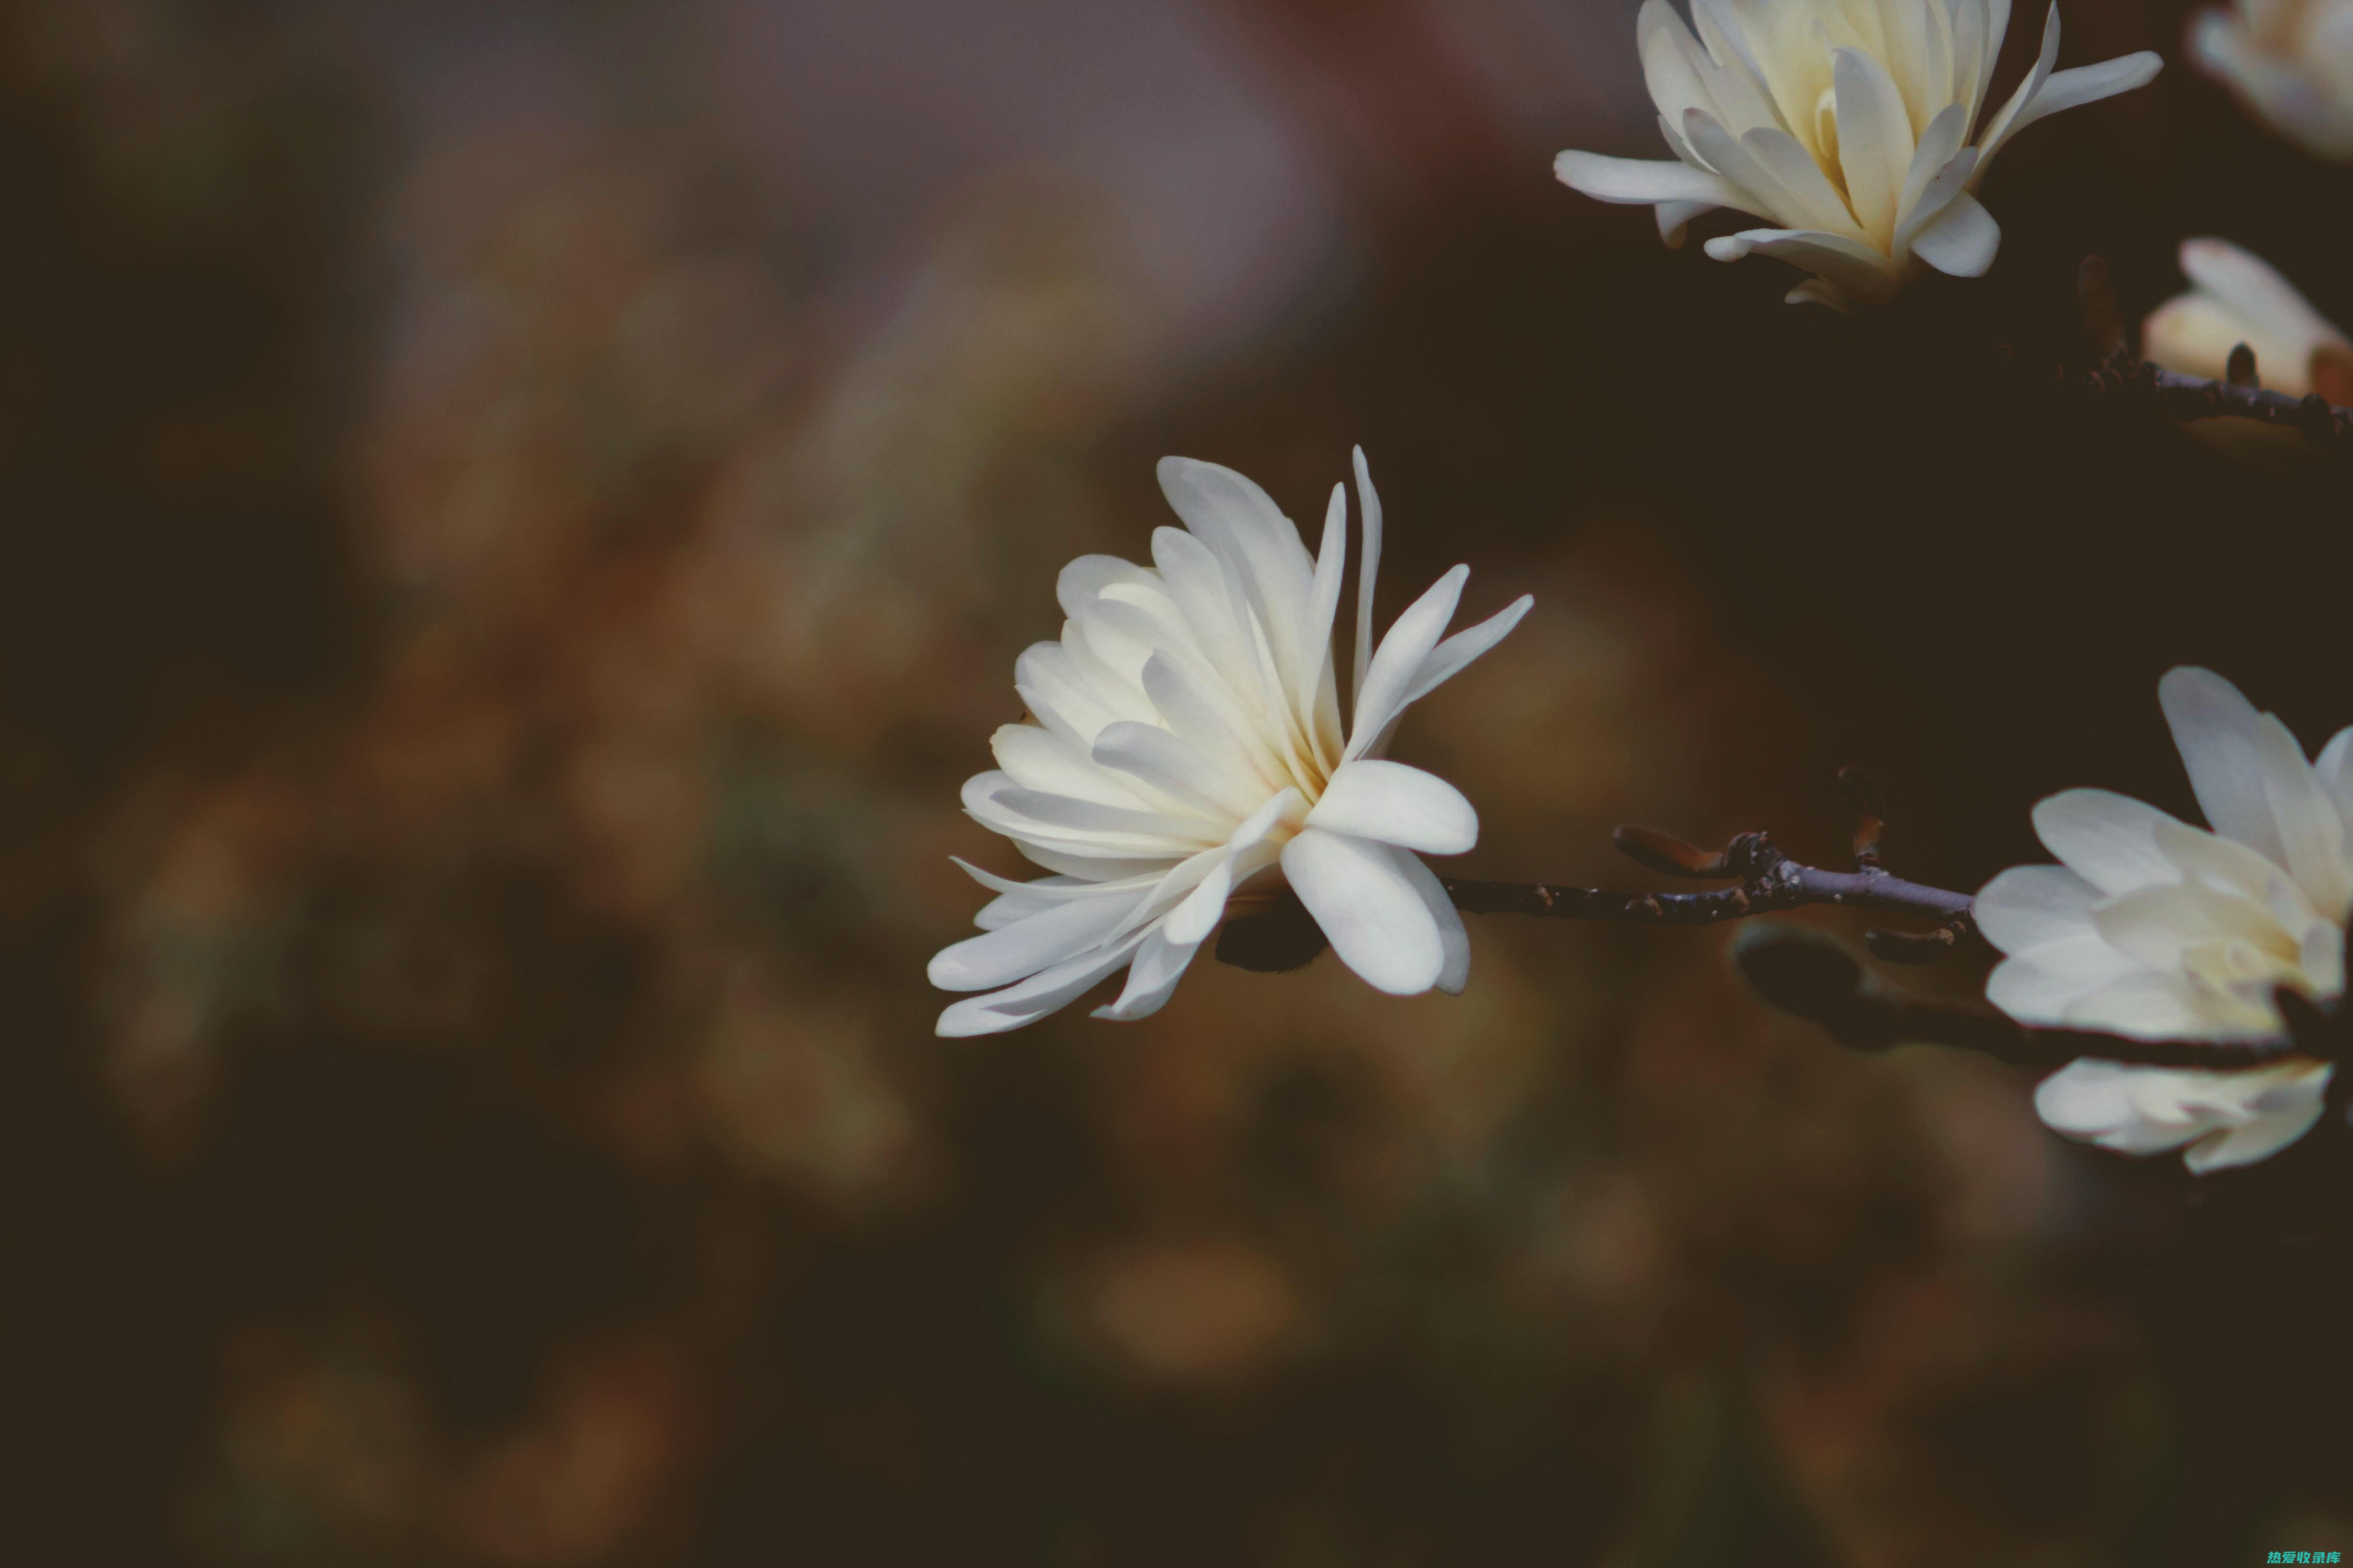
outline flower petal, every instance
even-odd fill
[[[2081,998],[2068,1008],[2063,1022],[2068,1026],[2146,1039],[2216,1038],[2218,1031],[2182,976],[2143,971],[2133,973]]]
[[[1136,716],[1112,707],[1092,687],[1065,647],[1052,642],[1032,645],[1017,658],[1015,688],[1033,717],[1061,737],[1082,756],[1099,729],[1116,719]]]
[[[1693,0],[1693,16],[1697,34],[1718,74],[1711,79],[1726,126],[1742,132],[1764,125],[1790,129],[1776,100],[1764,62],[1765,58],[1738,12],[1743,0]]]
[[[941,1015],[934,1030],[942,1037],[965,1037],[1016,1029],[1061,1008],[1129,962],[1147,933],[1139,932],[1104,948],[1077,955],[1004,990],[955,1003]]]
[[[2202,812],[2215,833],[2251,847],[2274,864],[2287,864],[2255,739],[2261,715],[2231,682],[2209,669],[2180,666],[2168,672],[2159,682],[2159,700]]]
[[[2062,38],[2058,6],[2054,0],[2046,21],[2038,58],[2026,77],[1990,123],[1978,144],[1980,149],[1979,169],[1989,167],[2004,143],[2021,123],[2021,118],[2051,77]],[[2000,34],[1994,34],[1994,47],[1989,51],[1988,70],[1989,74],[1992,54],[1998,52]]]
[[[2012,133],[2043,118],[2137,89],[2154,80],[2163,68],[2163,57],[2152,51],[2141,51],[2099,63],[2054,72],[2012,128]]]
[[[1493,647],[1519,624],[1533,605],[1533,595],[1524,595],[1498,614],[1440,642],[1424,661],[1419,674],[1398,704],[1400,710],[1414,704]]]
[[[1136,585],[1149,583],[1152,574],[1145,569],[1120,558],[1104,554],[1091,554],[1076,558],[1063,568],[1057,580],[1057,598],[1066,616],[1076,617],[1081,609],[1100,597],[1104,590],[1116,584]]]
[[[1694,150],[1713,166],[1757,199],[1746,207],[1791,227],[1825,229],[1860,240],[1863,235],[1848,205],[1810,154],[1787,132],[1775,128],[1754,129],[1736,142],[1722,124],[1703,110],[1695,109],[1686,112],[1683,127]]]
[[[1792,305],[1810,303],[1821,305],[1849,315],[1856,313],[1856,304],[1833,285],[1820,278],[1811,278],[1799,282],[1785,297],[1785,303]]]
[[[2261,907],[2243,900],[2222,897],[2181,884],[2145,888],[2100,901],[2090,916],[2099,934],[2114,948],[2151,970],[2169,973],[2181,970],[2184,948],[2221,939],[2237,939],[2264,949],[2279,945],[2284,933]]]
[[[2208,1136],[2185,1152],[2184,1164],[2195,1174],[2259,1163],[2297,1142],[2316,1125],[2325,1110],[2326,1089],[2334,1070],[2327,1065],[2307,1064],[2288,1075],[2262,1074],[2272,1081],[2262,1089],[2258,1103],[2248,1108],[2244,1123]]]
[[[1989,270],[1998,255],[2002,234],[1997,222],[1976,197],[1964,191],[1952,196],[1940,214],[1911,238],[1912,249],[1923,261],[1951,277],[1978,278]]]
[[[2094,931],[2090,910],[2101,891],[2077,874],[2058,866],[2030,866],[2010,868],[1998,875],[1976,896],[1974,916],[1980,931],[1996,948],[2006,953],[2019,953],[2051,943],[2079,938]]]
[[[2141,967],[2095,935],[2040,946],[2003,961],[1990,973],[1987,984],[1987,1000],[2019,1023],[2032,1026],[2061,1026],[2078,1003],[2136,973]]]
[[[1049,871],[1090,882],[1138,879],[1155,885],[1166,876],[1178,857],[1166,854],[1143,855],[1121,846],[1103,844],[1071,844],[1064,840],[1043,841],[1029,837],[1013,837],[1013,846],[1024,858]]]
[[[1374,654],[1356,698],[1345,763],[1377,749],[1389,723],[1404,707],[1406,694],[1414,686],[1453,616],[1470,568],[1458,564],[1448,572],[1397,619]]]
[[[1632,160],[1567,150],[1557,154],[1554,165],[1556,180],[1594,199],[1622,205],[1648,205],[1669,202],[1701,202],[1711,205],[1749,208],[1754,200],[1723,177],[1674,160]]]
[[[1881,52],[1890,76],[1899,89],[1910,126],[1916,133],[1928,126],[1936,114],[1947,106],[1946,97],[1929,65],[1933,48],[1930,27],[1936,9],[1933,0],[1881,0],[1873,6],[1883,45]]]
[[[1736,131],[1779,123],[1779,115],[1741,39],[1725,34],[1706,0],[1693,7],[1700,37],[1695,40],[1665,0],[1647,0],[1638,22],[1638,40],[1648,80],[1653,54],[1672,44],[1697,89],[1688,100],[1652,93],[1653,101],[1670,122],[1679,122],[1683,110],[1696,105]]]
[[[2201,1134],[2203,1127],[2187,1118],[2161,1119],[2144,1110],[2143,1097],[2151,1088],[2149,1079],[2186,1077],[2090,1058],[2069,1064],[2038,1086],[2033,1101],[2039,1117],[2054,1131],[2125,1153],[2148,1154],[2178,1148]]]
[[[2254,738],[2266,795],[2284,855],[2281,862],[2317,911],[2341,922],[2353,898],[2353,877],[2348,877],[2345,828],[2333,803],[2292,732],[2275,715],[2263,714],[2257,721]]]
[[[1385,846],[1321,828],[1308,828],[1286,844],[1280,858],[1285,878],[1345,964],[1374,988],[1394,994],[1412,994],[1430,990],[1446,971],[1445,942],[1435,918]]]
[[[1123,837],[1144,843],[1195,847],[1222,839],[1227,829],[1202,817],[1126,809],[1018,786],[997,790],[980,806],[967,805],[976,817],[1008,835],[1038,827],[1050,836],[1072,833]]]
[[[1128,984],[1114,1003],[1093,1010],[1092,1017],[1113,1021],[1134,1021],[1155,1014],[1166,1005],[1198,950],[1198,942],[1182,943],[1169,940],[1165,928],[1147,933],[1132,959]]]
[[[2239,344],[2245,343],[2255,354],[2257,374],[2263,385],[2301,397],[2309,388],[2307,367],[2309,351],[2264,332],[2253,321],[2211,294],[2192,290],[2162,302],[2145,321],[2142,330],[2142,354],[2149,362],[2184,374],[2220,380],[2227,374],[2230,355]]]
[[[1434,988],[1451,995],[1461,995],[1467,986],[1471,960],[1470,941],[1460,910],[1455,908],[1436,873],[1410,850],[1391,847],[1392,860],[1416,890],[1438,927],[1445,959]]]
[[[1637,17],[1637,52],[1651,100],[1670,123],[1679,122],[1685,111],[1697,107],[1720,117],[1724,112],[1709,82],[1715,68],[1698,42],[1667,0],[1644,0]]]
[[[2291,55],[2267,47],[2260,30],[2232,12],[2210,8],[2196,19],[2189,40],[2192,55],[2209,73],[2221,79],[2255,115],[2313,153],[2336,161],[2353,157],[2353,117],[2338,107],[2334,93],[2302,68],[2295,55],[2307,53],[2317,58],[2344,58],[2344,48],[2316,36],[2307,37],[2306,48]]]
[[[1097,947],[1132,908],[1134,896],[1106,896],[1064,902],[1009,926],[955,943],[934,956],[926,970],[931,984],[946,991],[977,991],[1015,982]]]
[[[1463,854],[1477,845],[1478,821],[1474,808],[1455,786],[1422,770],[1388,761],[1359,758],[1342,766],[1307,817],[1307,825],[1436,855]]]
[[[1212,547],[1237,574],[1248,603],[1261,620],[1286,688],[1296,690],[1305,684],[1297,667],[1313,635],[1307,623],[1314,599],[1314,563],[1297,529],[1260,486],[1229,468],[1172,456],[1158,464],[1158,476],[1166,499],[1192,532]]]
[[[2325,343],[2347,343],[2347,337],[2283,274],[2258,255],[2224,240],[2205,237],[2184,241],[2179,251],[2179,265],[2188,279],[2248,321],[2258,335],[2292,347],[2299,361]]]
[[[1899,203],[1898,250],[1907,229],[1915,232],[1927,222],[1941,203],[1923,206],[1931,184],[1940,174],[1945,174],[1964,152],[1968,131],[1967,106],[1953,102],[1936,113],[1924,130],[1906,174]],[[1957,176],[1964,184],[1977,160],[1972,156]],[[1950,201],[1950,193],[1940,193],[1945,203]]]
[[[2334,801],[2349,834],[2353,834],[2353,727],[2341,731],[2327,742],[2314,765],[2316,775]]]
[[[2035,805],[2031,817],[2039,837],[2064,865],[2107,895],[2179,879],[2180,870],[2156,846],[2157,825],[2177,820],[2151,805],[2109,791],[2075,788],[2050,797]]]
[[[991,749],[1002,771],[1019,787],[1067,795],[1126,809],[1145,809],[1148,805],[1126,779],[1096,764],[1090,755],[1059,733],[1037,725],[1016,724],[1001,726],[992,737]]]
[[[1982,0],[1982,8],[1985,19],[1983,53],[1979,67],[1980,76],[1976,91],[1977,100],[1982,104],[1989,93],[1992,76],[2007,37],[2007,30],[2011,19],[2011,0]]]
[[[1358,587],[1350,693],[1353,711],[1361,708],[1373,651],[1373,623],[1375,591],[1383,542],[1383,509],[1372,481],[1364,450],[1360,446],[1352,448],[1352,463],[1357,489],[1363,536],[1358,570]]]
[[[1262,805],[1268,793],[1253,775],[1223,771],[1170,731],[1131,721],[1120,721],[1106,727],[1096,739],[1090,757],[1099,766],[1124,773],[1199,816],[1230,821],[1244,817]]]
[[[1285,750],[1278,737],[1287,724],[1288,700],[1276,707],[1264,679],[1258,646],[1260,635],[1235,569],[1206,543],[1183,529],[1162,527],[1153,533],[1154,560],[1195,639],[1199,656],[1237,704],[1250,716],[1251,732],[1280,757]],[[1118,715],[1151,719],[1149,713]]]
[[[1834,79],[1840,163],[1854,215],[1874,248],[1892,253],[1894,230],[1900,215],[1899,199],[1916,147],[1910,119],[1895,83],[1881,61],[1856,48],[1835,49]]]
[[[1754,252],[1780,258],[1820,276],[1851,300],[1864,304],[1883,304],[1896,293],[1897,280],[1889,259],[1864,245],[1828,232],[1756,229],[1708,240],[1705,249],[1710,258],[1725,262],[1736,261]]]
[[[1305,683],[1297,696],[1301,717],[1311,719],[1310,734],[1321,766],[1327,770],[1335,765],[1345,738],[1339,711],[1336,670],[1333,655],[1333,642],[1347,555],[1346,493],[1344,484],[1334,485],[1322,542],[1315,562],[1311,610],[1307,617],[1298,663]]]
[[[1968,107],[1972,125],[1986,100],[1993,58],[1999,50],[2001,37],[1997,33],[1989,46],[1987,32],[1988,23],[1984,0],[1947,0],[1953,26],[1952,77],[1954,99]]]
[[[1670,249],[1680,249],[1685,241],[1690,223],[1717,209],[1715,204],[1704,202],[1662,202],[1655,206],[1655,216],[1662,242]]]
[[[1281,846],[1274,841],[1279,829],[1302,826],[1306,813],[1306,802],[1296,790],[1288,790],[1267,803],[1236,828],[1217,862],[1187,897],[1168,917],[1169,936],[1179,943],[1198,943],[1217,925],[1234,889],[1277,859]]]

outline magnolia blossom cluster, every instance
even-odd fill
[[[2252,112],[2282,134],[2319,157],[2353,162],[2353,0],[2236,0],[2235,5],[2201,13],[2192,26],[2189,40],[2192,54],[2205,68],[2227,84]]]
[[[1376,647],[1372,621],[1383,516],[1360,450],[1354,462],[1362,531],[1348,681],[1334,643],[1350,554],[1347,487],[1335,486],[1315,553],[1262,489],[1229,468],[1171,457],[1158,477],[1181,526],[1155,530],[1149,565],[1087,555],[1060,574],[1061,637],[1023,653],[1015,674],[1029,716],[995,734],[996,768],[967,782],[965,808],[1047,875],[1021,881],[964,867],[996,896],[975,919],[981,932],[936,954],[930,979],[968,995],[939,1017],[944,1037],[1000,1032],[1044,1017],[1123,972],[1125,983],[1096,1017],[1138,1019],[1159,1009],[1221,922],[1295,898],[1348,969],[1382,992],[1461,991],[1469,974],[1469,939],[1444,886],[1420,858],[1472,849],[1478,814],[1452,784],[1385,756],[1403,713],[1504,637],[1530,600],[1450,637],[1468,568],[1456,566],[1403,613]],[[1652,205],[1668,245],[1703,213],[1726,206],[1768,223],[1708,242],[1719,260],[1764,252],[1811,273],[1788,298],[1846,309],[1888,301],[1923,267],[1970,277],[1990,267],[2001,236],[1974,192],[2008,139],[2042,117],[2146,84],[2159,68],[2148,53],[2061,71],[2055,6],[2027,78],[1987,116],[2010,0],[1695,0],[1689,25],[1663,0],[1645,0],[1637,26],[1641,59],[1673,159],[1649,163],[1564,152],[1558,177],[1599,200]],[[2059,863],[2002,872],[1975,900],[1978,926],[2005,956],[1988,980],[1988,998],[2019,1024],[2222,1047],[2282,1038],[2281,992],[2327,1003],[2343,996],[2353,895],[2353,728],[2310,760],[2286,727],[2211,671],[2182,668],[2164,677],[2158,696],[2208,825],[2198,827],[2122,795],[2081,788],[2040,803],[2033,825]],[[2053,1130],[2130,1154],[2177,1152],[2199,1173],[2266,1159],[2308,1132],[2324,1113],[2333,1065],[2293,1057],[2245,1069],[2183,1070],[2080,1059],[2038,1087],[2036,1108]],[[2353,342],[2262,258],[2219,239],[2192,239],[2180,251],[2190,289],[2147,318],[2144,356],[2183,374],[2221,378],[2242,343],[2273,389],[2353,403]],[[2238,13],[2200,24],[2200,50],[2271,115],[2319,145],[2353,100],[2353,75],[2324,93],[2353,38],[2353,0],[2244,0]],[[2334,132],[2353,156],[2353,122]]]
[[[2150,52],[2057,71],[2061,20],[2052,5],[2034,65],[2000,110],[1986,119],[1997,58],[2010,24],[2010,0],[1694,0],[1689,26],[1666,0],[1645,0],[1636,26],[1640,58],[1672,160],[1640,161],[1565,151],[1555,163],[1559,180],[1600,201],[1654,205],[1662,238],[1678,247],[1691,220],[1721,206],[1765,220],[1765,225],[1708,241],[1709,256],[1728,262],[1757,252],[1791,262],[1811,274],[1788,299],[1845,309],[1887,302],[1926,266],[1956,276],[1982,276],[1995,260],[2001,231],[1974,194],[2010,138],[2042,118],[2146,85],[2162,63]]]
[[[2343,994],[2346,927],[2353,899],[2353,728],[2341,732],[2312,761],[2278,718],[2257,711],[2232,684],[2206,669],[2177,668],[2160,681],[2159,700],[2209,827],[2198,828],[2129,797],[2093,789],[2069,790],[2037,805],[2037,834],[2062,864],[2015,868],[1999,875],[1977,898],[1977,919],[1988,940],[2008,955],[1989,980],[1988,997],[2021,1024],[2088,1029],[2146,1039],[2240,1042],[2278,1039],[2284,1026],[2273,996],[2283,986],[2321,1002]],[[2199,1173],[2263,1160],[2303,1136],[2320,1119],[2332,1067],[2299,1058],[2253,1070],[2172,1070],[2082,1059],[2043,1081],[2036,1108],[2052,1129],[2130,1154],[2178,1150]]]
[[[1402,614],[1375,649],[1371,617],[1382,535],[1382,512],[1360,450],[1355,459],[1364,534],[1357,582],[1353,668],[1345,716],[1333,641],[1348,552],[1346,491],[1335,485],[1316,556],[1262,489],[1227,468],[1171,457],[1158,469],[1166,498],[1186,527],[1155,530],[1150,567],[1107,556],[1082,556],[1061,573],[1062,636],[1019,657],[1015,681],[1031,719],[995,733],[997,769],[968,781],[965,808],[1050,876],[1023,882],[964,867],[997,897],[976,918],[984,933],[940,952],[928,973],[943,990],[988,993],[950,1005],[937,1024],[943,1037],[1011,1030],[1062,1007],[1122,969],[1127,984],[1096,1017],[1138,1019],[1163,1006],[1202,944],[1229,914],[1262,907],[1288,888],[1320,926],[1340,960],[1372,986],[1397,994],[1463,989],[1471,954],[1461,919],[1420,854],[1458,855],[1476,845],[1478,816],[1458,789],[1424,771],[1384,759],[1403,712],[1502,640],[1530,607],[1525,596],[1480,626],[1446,637],[1469,573],[1457,565]]]

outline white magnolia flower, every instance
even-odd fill
[[[2353,0],[2238,0],[2233,8],[2203,11],[2192,25],[2189,47],[2200,65],[2228,85],[2258,118],[2315,154],[2336,160],[2353,160]]]
[[[2189,826],[2146,804],[2103,790],[2072,789],[2038,804],[2033,821],[2041,839],[2064,864],[2005,870],[1978,896],[1977,919],[1987,937],[2008,956],[1989,979],[1989,999],[2021,1024],[2094,1030],[2138,1038],[2213,1042],[2277,1040],[2285,1028],[2272,995],[2282,985],[2320,1001],[2343,994],[2345,929],[2353,887],[2353,728],[2339,733],[2313,763],[2280,720],[2259,712],[2228,682],[2207,669],[2175,668],[2159,683],[2159,700],[2211,831]],[[2090,1059],[2075,1062],[2041,1085],[2036,1108],[2053,1130],[2133,1154],[2180,1149],[2193,1172],[2256,1162],[2296,1141],[2317,1121],[2332,1068],[2318,1061],[2296,1058],[2246,1071],[2162,1070]]]
[[[2291,282],[2261,258],[2221,239],[2200,238],[2182,243],[2179,265],[2194,287],[2158,307],[2144,324],[2142,355],[2148,361],[2181,374],[2217,379],[2224,377],[2232,350],[2242,342],[2253,348],[2262,384],[2300,397],[2318,389],[2338,402],[2353,400],[2353,341],[2318,311]]]
[[[1693,0],[1697,37],[1665,0],[1645,0],[1638,22],[1639,54],[1673,161],[1636,161],[1565,151],[1554,166],[1562,183],[1605,202],[1655,205],[1662,238],[1678,247],[1691,219],[1722,206],[1766,219],[1768,225],[1708,241],[1708,255],[1727,262],[1761,251],[1815,274],[1788,297],[1844,309],[1890,300],[1925,263],[1952,275],[1979,277],[1992,266],[2001,234],[1973,193],[2007,139],[2039,119],[2147,84],[2162,63],[2147,52],[2054,73],[2061,27],[2054,4],[2031,72],[1969,145],[1989,96],[1993,69],[2010,19],[2010,0]]]
[[[1220,919],[1292,889],[1348,967],[1384,993],[1460,992],[1467,979],[1470,946],[1461,918],[1418,853],[1459,855],[1475,846],[1478,818],[1459,790],[1426,772],[1382,759],[1402,711],[1495,645],[1526,613],[1529,598],[1444,641],[1469,570],[1458,564],[1401,615],[1374,651],[1370,614],[1381,542],[1380,509],[1360,450],[1355,460],[1365,535],[1358,581],[1351,720],[1345,727],[1332,644],[1347,551],[1345,489],[1335,485],[1318,555],[1311,559],[1294,526],[1254,482],[1221,467],[1171,457],[1158,466],[1163,492],[1186,527],[1155,530],[1150,569],[1108,556],[1082,556],[1062,571],[1057,592],[1068,617],[1060,641],[1032,646],[1017,663],[1017,687],[1036,722],[1001,727],[992,742],[1000,769],[970,779],[963,794],[967,812],[1053,875],[1024,884],[964,867],[999,896],[976,918],[985,934],[946,948],[929,965],[935,986],[992,993],[955,1004],[938,1020],[943,1037],[1011,1030],[1064,1006],[1118,969],[1130,971],[1124,994],[1094,1016],[1131,1020],[1157,1011]]]

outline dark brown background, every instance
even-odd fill
[[[2211,662],[2316,744],[2349,721],[2345,470],[2247,471],[2065,390],[2077,259],[2104,252],[2136,319],[2178,286],[2176,241],[2217,233],[2262,251],[2351,322],[2353,179],[2273,142],[2178,58],[2185,6],[2069,0],[2064,65],[2157,47],[2173,61],[2154,89],[2037,126],[1986,188],[2008,237],[1988,280],[1930,279],[1869,320],[1781,307],[1788,269],[1662,250],[1646,213],[1588,204],[1547,178],[1558,146],[1655,156],[1627,5],[1568,0],[652,0],[506,5],[16,0],[0,34],[0,1396],[8,1562],[208,1564],[2198,1564],[2352,1543],[2341,1126],[2259,1170],[2197,1184],[2043,1135],[2015,1073],[1924,1049],[1862,1062],[1761,1009],[1725,973],[1719,934],[1480,924],[1469,995],[1388,1002],[1326,961],[1282,979],[1201,965],[1159,1018],[939,1043],[921,969],[979,901],[945,857],[1012,858],[955,810],[1070,555],[1145,550],[1163,452],[1229,462],[1308,517],[1363,441],[1391,518],[1386,614],[1456,559],[1474,566],[1468,615],[1535,592],[1532,620],[1407,727],[1400,750],[1464,785],[1486,825],[1470,875],[1640,881],[1605,840],[1629,816],[1704,839],[1768,824],[1801,853],[1835,854],[1841,763],[1880,774],[1903,871],[1966,888],[2036,852],[2025,808],[2052,788],[2098,783],[2191,810],[2153,701],[2165,667]],[[1966,994],[1978,960],[1905,981]]]

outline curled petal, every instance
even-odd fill
[[[1655,206],[1655,215],[1662,242],[1671,249],[1680,249],[1685,241],[1689,224],[1716,209],[1715,204],[1706,202],[1662,202]]]
[[[1417,855],[1407,849],[1391,847],[1391,859],[1420,897],[1439,931],[1445,958],[1434,988],[1451,995],[1461,995],[1467,987],[1471,961],[1470,941],[1461,913],[1454,906],[1439,878]]]
[[[1450,623],[1469,574],[1468,566],[1454,566],[1398,618],[1374,654],[1356,700],[1349,744],[1343,761],[1352,761],[1376,749],[1387,728],[1401,709]]]
[[[1913,237],[1913,249],[1924,261],[1952,277],[1981,277],[1990,268],[1998,254],[2001,237],[1998,223],[1974,196],[1963,192],[1953,196],[1938,216]]]
[[[1134,898],[1117,896],[1071,900],[1055,905],[1014,924],[955,943],[934,956],[928,966],[928,980],[942,990],[973,991],[1003,985],[1037,973],[1099,945],[1131,908]]]
[[[1127,985],[1114,1003],[1094,1010],[1092,1017],[1116,1021],[1134,1021],[1151,1016],[1165,1006],[1198,950],[1198,942],[1188,944],[1173,942],[1163,928],[1146,935],[1132,958]]]
[[[1476,846],[1479,821],[1470,802],[1451,784],[1419,769],[1385,760],[1359,759],[1342,766],[1307,818],[1308,825],[1433,854],[1463,854]]]
[[[1414,994],[1431,989],[1447,970],[1446,942],[1435,917],[1385,845],[1312,826],[1290,841],[1281,857],[1284,877],[1345,963],[1374,988],[1394,994]]]
[[[1861,243],[1830,232],[1757,229],[1709,240],[1706,248],[1710,257],[1720,261],[1736,261],[1754,252],[1781,258],[1817,274],[1854,302],[1873,304],[1885,302],[1896,290],[1896,278],[1888,258]]]
[[[2095,64],[2053,72],[2011,128],[2012,134],[2043,118],[2139,89],[2153,81],[2162,69],[2162,57],[2152,51],[2142,51]]]
[[[1750,207],[1753,199],[1720,175],[1672,160],[1630,160],[1567,150],[1556,157],[1555,176],[1566,185],[1597,200],[1623,205],[1650,205],[1672,202],[1703,203],[1712,206]]]
[[[1008,1031],[1022,1026],[1065,1006],[1128,963],[1144,940],[1144,933],[1136,933],[1115,944],[1072,957],[1007,989],[956,1003],[943,1012],[935,1029],[940,1037],[962,1037]]]

